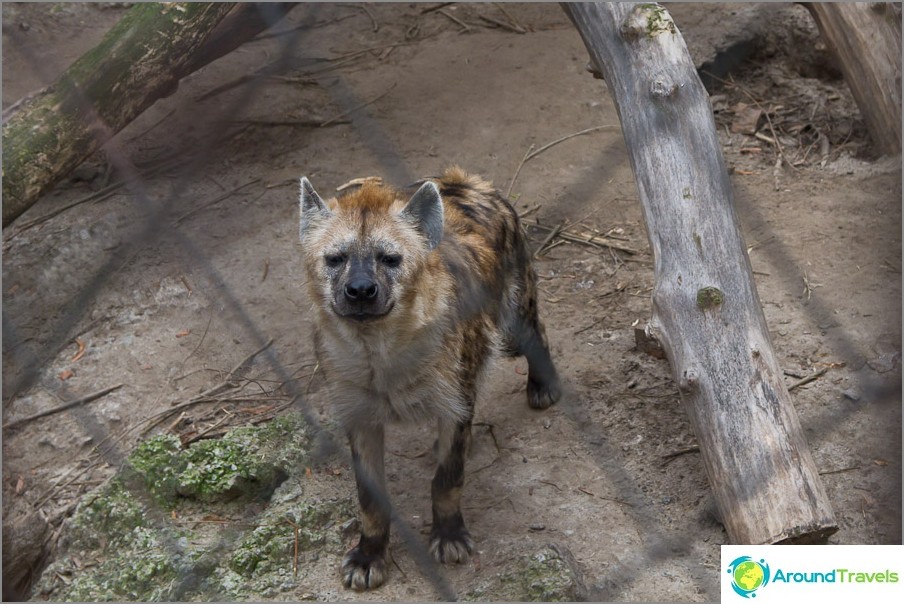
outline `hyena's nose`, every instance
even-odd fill
[[[373,300],[377,295],[378,287],[376,282],[368,278],[358,278],[350,281],[346,284],[344,292],[347,299],[352,302],[364,302]]]

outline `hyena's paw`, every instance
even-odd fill
[[[556,403],[561,397],[562,392],[558,376],[555,373],[541,380],[536,379],[532,376],[529,377],[527,387],[527,395],[528,405],[534,409],[545,409]]]
[[[434,559],[442,563],[466,563],[474,549],[474,544],[467,529],[463,526],[452,531],[442,531],[434,530],[431,535],[429,550]]]
[[[359,547],[355,547],[347,553],[342,563],[341,570],[345,587],[359,591],[363,591],[376,588],[383,584],[386,579],[386,564],[382,555],[366,555]]]

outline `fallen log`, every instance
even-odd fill
[[[818,541],[837,531],[837,525],[788,392],[771,343],[733,205],[731,185],[721,152],[710,103],[682,38],[668,12],[657,4],[621,3],[570,3],[562,5],[578,30],[617,107],[638,188],[655,267],[650,333],[662,344],[693,427],[721,519],[732,543],[759,544]]]
[[[295,4],[211,3],[136,3],[98,45],[71,65],[57,81],[28,100],[2,126],[3,157],[2,223],[5,228],[52,186],[155,102],[175,92],[180,79],[239,46],[283,16]]]

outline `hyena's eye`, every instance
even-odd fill
[[[328,268],[337,268],[344,264],[346,260],[346,255],[339,253],[333,254],[327,254],[323,257]]]
[[[381,254],[378,258],[379,262],[383,265],[388,268],[395,268],[399,267],[402,261],[401,255],[395,254]]]

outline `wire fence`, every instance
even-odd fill
[[[35,386],[59,352],[87,322],[93,303],[127,261],[165,236],[179,247],[183,265],[201,273],[216,289],[209,294],[237,319],[236,330],[245,333],[293,402],[291,409],[303,413],[317,444],[311,454],[313,464],[343,453],[346,447],[319,420],[288,364],[268,345],[269,333],[265,322],[254,317],[203,248],[170,223],[174,208],[190,204],[190,188],[196,174],[225,138],[217,125],[240,113],[262,92],[265,75],[259,74],[246,81],[234,98],[209,117],[201,145],[182,155],[191,159],[176,172],[169,194],[160,200],[148,193],[147,182],[116,138],[105,144],[106,159],[125,179],[130,199],[146,213],[136,235],[124,241],[123,248],[105,262],[58,313],[47,338],[35,346],[24,344],[18,318],[3,311],[3,351],[9,365],[23,369],[13,380],[4,380],[4,401]],[[640,576],[640,572],[670,558],[689,555],[695,536],[665,529],[635,476],[617,462],[618,456],[611,443],[605,441],[579,406],[571,405],[564,411],[578,434],[595,445],[587,448],[601,473],[618,486],[632,521],[646,530],[643,546],[623,556],[617,564],[607,569],[607,581],[590,585],[585,596],[594,601],[614,598]],[[360,143],[378,160],[388,181],[407,184],[416,179],[399,150],[393,146],[393,133],[365,107],[340,72],[315,76],[320,86],[329,92],[332,103],[344,114],[355,113],[351,126]],[[316,55],[316,48],[309,46],[307,32],[321,22],[329,8],[319,3],[295,8],[302,24],[289,34],[279,35],[289,27],[284,23],[276,23],[266,4],[259,4],[262,17],[272,23],[278,51],[266,74],[287,73]],[[208,558],[191,559],[159,506],[140,485],[133,485],[133,495],[156,514],[151,520],[162,535],[167,535],[164,545],[174,560],[179,560],[178,575],[170,592],[175,601],[190,596],[215,568]],[[441,600],[454,600],[459,597],[441,567],[433,561],[421,536],[407,521],[393,514],[393,530],[402,538],[412,559]],[[66,412],[99,444],[98,451],[111,466],[120,466],[129,452],[87,407],[76,407]],[[788,285],[799,281],[795,260],[787,247],[779,243],[766,248],[771,265]],[[827,439],[845,423],[842,411],[831,411],[810,424],[821,439]],[[866,400],[900,399],[900,387],[879,382],[861,385]],[[571,194],[591,201],[605,175],[593,173],[593,182],[578,181],[567,184]],[[756,206],[746,205],[739,208],[743,221],[768,233],[769,226]],[[832,313],[815,291],[806,309],[817,323]],[[842,337],[838,352],[852,364],[863,356],[851,338]],[[716,597],[702,567],[698,576],[691,577],[699,593]],[[224,551],[238,536],[225,530],[209,552]],[[88,116],[96,115],[84,99],[76,99]],[[29,57],[35,71],[43,69],[40,56]],[[377,496],[391,510],[392,505],[386,492]],[[9,37],[15,44],[18,31],[10,30]]]

